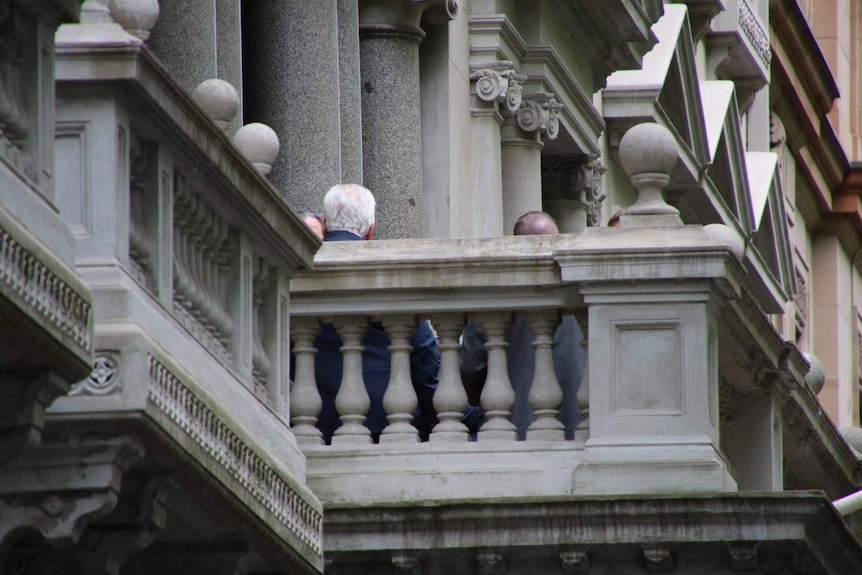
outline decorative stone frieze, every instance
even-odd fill
[[[176,425],[208,455],[213,459],[281,524],[319,556],[322,552],[322,516],[308,504],[265,462],[211,409],[199,398],[174,374],[154,356],[148,354],[149,385],[148,398],[151,405]]]
[[[33,314],[52,325],[85,351],[91,351],[90,330],[89,332],[91,308],[90,304],[70,286],[23,247],[11,234],[0,228],[0,284],[9,297],[17,300]]]
[[[768,33],[764,28],[760,21],[756,16],[748,0],[738,0],[739,4],[739,25],[740,29],[753,47],[756,54],[765,68],[769,68],[771,61],[771,50]]]
[[[119,370],[119,359],[120,355],[118,351],[99,350],[96,355],[91,374],[88,378],[75,384],[69,393],[70,396],[88,395],[101,396],[109,395],[117,392],[122,388]]]
[[[514,71],[511,61],[495,61],[486,63],[471,64],[471,73],[470,78],[474,83],[474,91],[478,99],[489,104],[498,103],[509,116],[517,113],[523,103],[522,84],[528,78]]]

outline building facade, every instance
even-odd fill
[[[859,389],[862,384],[862,249],[858,2],[782,0],[281,0],[0,0],[0,295],[3,389],[0,405],[0,572],[14,574],[274,573],[737,573],[862,573],[859,520],[829,503],[862,485]],[[321,244],[296,213],[319,209],[330,185],[360,181],[376,194],[379,241]],[[420,319],[431,320],[442,356],[434,404],[439,421],[425,442],[410,423],[417,399],[410,382],[410,335]],[[344,373],[336,403],[343,424],[327,445],[315,425],[322,401],[315,385],[314,337],[330,321],[341,335]],[[389,424],[376,442],[362,425],[370,401],[362,377],[362,339],[370,320],[381,321],[390,340],[390,374],[384,402]],[[471,319],[487,334],[488,373],[480,399],[486,418],[474,442],[460,419],[467,399],[459,371],[459,337]],[[531,386],[517,399],[507,352],[513,320],[529,326]],[[572,329],[577,386],[554,371],[554,336],[561,323]],[[562,234],[512,237],[516,217],[534,209],[553,214]],[[529,406],[534,420],[521,439],[510,416],[516,399]],[[574,430],[559,419],[566,410],[578,413]]]

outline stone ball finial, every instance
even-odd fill
[[[657,173],[670,174],[678,159],[676,141],[672,134],[664,127],[655,123],[641,123],[628,130],[621,139],[619,146],[619,155],[621,164],[626,173],[630,176],[643,173]]]
[[[242,127],[233,138],[233,142],[262,175],[266,175],[270,172],[272,164],[278,155],[280,144],[277,134],[267,125],[260,123],[250,123]]]
[[[843,428],[839,431],[843,438],[847,443],[856,453],[857,458],[862,458],[862,429],[854,427],[847,428]]]
[[[207,113],[222,130],[227,130],[239,111],[240,105],[240,98],[236,89],[229,83],[220,79],[210,79],[198,84],[191,96]]]
[[[677,144],[673,135],[664,127],[655,123],[641,123],[628,130],[621,139],[619,147],[619,160],[623,169],[628,175],[633,186],[638,192],[638,198],[635,204],[625,210],[620,219],[620,226],[661,226],[682,224],[678,210],[665,202],[661,193],[670,181],[670,175],[678,159]]]
[[[805,378],[805,382],[815,395],[819,394],[823,387],[825,382],[825,371],[822,365],[815,355],[803,352],[803,355],[808,362],[810,366]]]
[[[743,261],[745,250],[745,242],[743,237],[735,230],[723,224],[707,224],[703,228],[709,237],[719,243],[727,247],[729,250],[739,262]]]
[[[158,18],[160,10],[158,0],[110,0],[110,8],[111,16],[115,22],[121,26],[130,34],[144,41],[148,39],[151,31]]]

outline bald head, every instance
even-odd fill
[[[559,230],[555,221],[549,214],[539,211],[531,211],[519,217],[514,226],[514,235],[543,235],[558,234]]]

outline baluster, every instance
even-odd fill
[[[412,384],[410,358],[411,347],[410,340],[416,328],[413,314],[397,314],[384,317],[383,324],[390,341],[390,379],[382,401],[389,423],[382,433],[380,439],[380,443],[414,443],[419,441],[418,431],[411,423],[418,404],[417,396]]]
[[[481,404],[485,411],[486,422],[482,426],[478,435],[478,440],[497,439],[508,439],[513,441],[517,439],[517,429],[510,419],[511,410],[515,397],[508,375],[505,334],[511,322],[511,316],[509,312],[484,313],[477,318],[487,337],[488,369],[485,385],[481,395]]]
[[[534,376],[529,394],[529,402],[535,419],[529,427],[526,440],[563,440],[565,436],[564,425],[558,420],[559,410],[563,397],[562,391],[556,376],[553,358],[553,337],[559,323],[559,313],[555,310],[531,312],[528,320],[534,339],[532,345],[535,351],[535,367]]]
[[[299,444],[314,445],[323,445],[322,432],[315,426],[317,417],[322,407],[322,401],[316,385],[315,372],[315,355],[317,351],[313,344],[315,338],[320,330],[319,322],[316,318],[302,317],[296,317],[291,320],[291,331],[294,344],[293,349],[295,365],[294,383],[291,391],[290,410],[293,432]]]
[[[581,418],[576,427],[575,434],[575,439],[581,441],[586,441],[589,437],[589,379],[588,372],[589,364],[588,341],[588,309],[578,309],[575,316],[582,333],[581,345],[584,351],[584,362],[581,381],[577,393],[577,400]]]
[[[362,339],[367,330],[367,323],[364,319],[355,317],[336,318],[335,327],[342,340],[343,368],[341,384],[335,402],[342,424],[334,433],[332,444],[360,444],[373,443],[370,432],[364,425],[364,420],[371,403],[363,380],[362,357],[363,350]]]
[[[269,381],[272,365],[270,358],[262,342],[261,332],[263,323],[264,297],[271,279],[269,268],[263,258],[257,258],[255,262],[255,273],[253,278],[252,313],[252,373],[255,384],[255,390],[258,395],[265,398],[267,402],[275,400],[276,390],[270,389]]]
[[[466,442],[469,438],[467,427],[461,422],[463,410],[467,404],[467,395],[461,380],[459,365],[459,355],[460,345],[457,340],[464,327],[464,315],[460,313],[435,315],[433,319],[435,329],[440,339],[441,362],[438,387],[434,395],[433,402],[439,422],[433,429],[430,440],[444,442]]]

